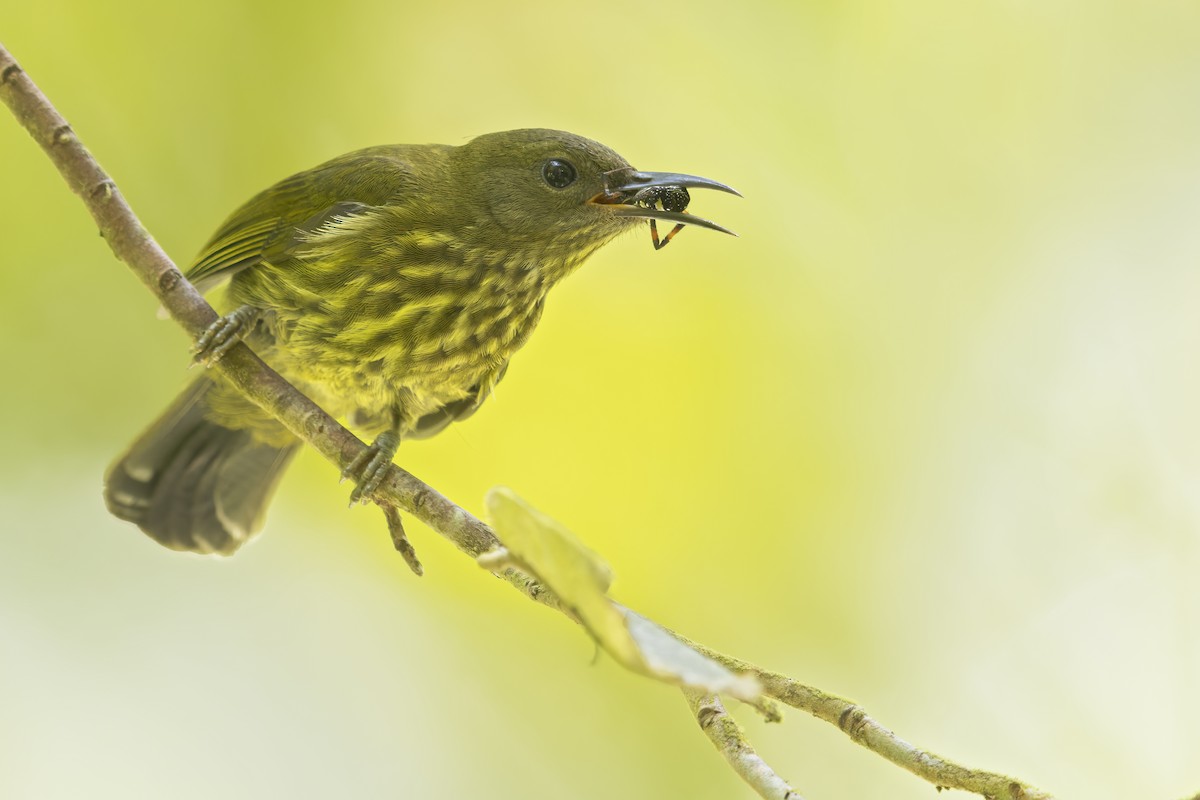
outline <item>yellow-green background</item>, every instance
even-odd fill
[[[347,150],[379,142],[462,142],[478,133],[522,126],[556,126],[604,140],[641,168],[702,173],[739,187],[745,200],[696,192],[693,210],[735,228],[741,239],[690,229],[660,254],[640,235],[614,242],[552,295],[543,324],[484,411],[436,439],[402,447],[400,463],[478,513],[487,487],[503,482],[568,525],[615,566],[620,600],[694,638],[856,699],[904,737],[969,764],[1006,771],[1071,798],[1172,798],[1200,789],[1200,378],[1200,7],[1192,2],[743,2],[204,2],[37,0],[0,9],[0,37],[70,120],[168,251],[185,263],[230,209],[273,180]],[[0,749],[0,797],[749,798],[695,726],[677,691],[622,673],[565,620],[527,602],[416,523],[408,525],[428,572],[418,581],[393,552],[378,512],[347,509],[333,467],[306,452],[283,483],[263,538],[229,561],[172,554],[106,514],[99,495],[103,468],[184,383],[187,342],[126,268],[114,261],[78,202],[18,126],[0,114]],[[738,713],[762,754],[808,798],[931,798],[933,790],[797,711],[770,727],[742,709]]]

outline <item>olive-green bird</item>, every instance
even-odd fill
[[[541,316],[547,292],[613,236],[650,220],[655,246],[663,246],[684,224],[729,231],[686,212],[688,187],[736,192],[721,183],[685,174],[636,172],[619,154],[596,142],[562,131],[531,129],[483,135],[462,146],[397,145],[373,147],[345,155],[272,185],[232,214],[186,273],[202,292],[228,280],[220,321],[197,341],[197,359],[210,365],[240,339],[326,410],[375,438],[366,455],[346,471],[357,483],[351,501],[367,501],[385,474],[401,439],[428,437],[474,412],[503,377],[512,356],[528,339]],[[205,374],[193,383],[108,471],[104,494],[109,510],[172,549],[230,555],[260,527],[271,492],[300,443],[283,426],[217,377]],[[676,223],[660,244],[654,220]]]

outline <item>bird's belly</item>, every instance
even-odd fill
[[[403,421],[412,422],[451,403],[477,393],[484,398],[511,356],[526,342],[541,315],[541,297],[515,302],[513,298],[475,298],[469,304],[431,305],[407,304],[384,315],[342,310],[331,313],[313,309],[291,318],[284,316],[276,320],[276,358],[281,372],[299,383],[319,405],[337,416],[354,416],[368,432],[386,427],[393,408],[399,408]]]

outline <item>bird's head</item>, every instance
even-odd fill
[[[499,237],[550,252],[561,249],[585,256],[624,230],[648,220],[659,220],[676,225],[694,225],[730,234],[727,229],[686,212],[689,188],[708,188],[738,194],[735,190],[716,181],[686,174],[636,171],[620,154],[597,142],[566,132],[543,129],[524,129],[483,135],[454,150],[451,156],[452,181],[458,189],[468,188],[470,203]]]

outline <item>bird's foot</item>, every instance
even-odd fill
[[[342,471],[342,479],[353,478],[357,484],[350,497],[350,506],[359,503],[366,504],[381,483],[392,463],[393,458],[398,448],[400,440],[399,434],[394,431],[386,431],[375,438],[371,445]]]
[[[402,556],[415,575],[419,576],[423,575],[423,567],[414,549],[405,532],[399,512],[395,507],[387,504],[381,504],[395,547]]]
[[[219,361],[233,345],[242,340],[253,327],[259,317],[259,310],[252,306],[244,305],[221,317],[207,328],[196,341],[192,349],[194,362],[203,364],[207,367],[211,367]]]

